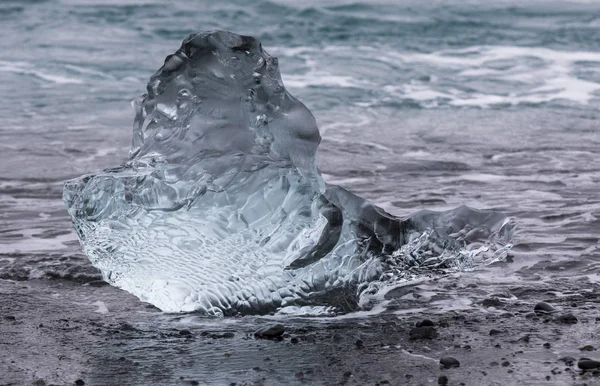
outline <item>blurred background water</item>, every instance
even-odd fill
[[[317,118],[323,139],[318,155],[320,168],[328,182],[339,184],[401,216],[423,208],[443,210],[463,205],[504,211],[519,225],[511,263],[494,272],[472,273],[490,282],[578,280],[598,282],[600,265],[600,112],[600,3],[579,1],[323,1],[238,1],[2,0],[0,10],[0,278],[14,280],[62,278],[84,282],[100,278],[82,254],[60,196],[64,180],[121,163],[128,155],[133,114],[129,101],[144,92],[147,79],[190,33],[213,29],[224,29],[257,37],[269,53],[279,58],[283,81],[290,92],[304,102]]]

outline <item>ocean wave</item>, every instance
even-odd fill
[[[78,78],[69,77],[64,75],[51,73],[38,69],[30,63],[22,62],[16,62],[0,61],[0,72],[8,72],[23,75],[33,76],[45,81],[57,84],[82,84],[85,82]]]
[[[600,101],[600,53],[588,51],[567,51],[541,47],[511,46],[475,46],[457,49],[446,49],[427,53],[385,49],[381,47],[329,45],[321,47],[279,47],[274,50],[278,56],[296,59],[295,74],[284,77],[284,82],[292,89],[319,87],[344,88],[357,88],[363,90],[362,100],[354,100],[358,106],[371,107],[382,105],[415,103],[422,108],[437,108],[446,106],[487,108],[520,105],[540,105],[548,103],[574,105],[589,105]],[[328,72],[318,71],[326,67]]]

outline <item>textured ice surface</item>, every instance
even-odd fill
[[[363,295],[378,291],[381,286],[435,270],[461,270],[502,258],[511,244],[512,228],[504,214],[461,207],[445,213],[419,212],[407,219],[399,219],[342,188],[325,184],[316,167],[315,155],[321,138],[311,111],[286,91],[280,76],[277,59],[267,54],[257,39],[221,31],[190,35],[149,81],[146,94],[134,102],[136,113],[129,161],[121,166],[66,182],[63,196],[86,255],[109,282],[168,312],[199,311],[211,314],[264,313],[297,307],[334,312],[355,309]]]

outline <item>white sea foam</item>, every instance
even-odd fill
[[[284,78],[285,85],[291,88],[323,87],[359,88],[362,85],[355,79],[349,76],[335,75],[323,72],[312,71],[308,73],[300,75],[289,75]]]
[[[8,242],[0,243],[0,254],[8,254],[23,253],[47,251],[53,251],[62,250],[67,248],[66,243],[77,241],[76,235],[72,233],[58,235],[52,238],[44,238],[36,237],[36,234],[45,231],[41,228],[33,228],[30,229],[19,230],[23,234],[22,238],[13,242]]]
[[[391,94],[419,101],[429,101],[439,98],[448,100],[448,104],[458,106],[476,106],[483,107],[499,104],[540,103],[560,100],[564,100],[580,104],[588,104],[600,89],[600,83],[580,78],[573,74],[576,66],[583,62],[592,62],[600,64],[600,53],[581,51],[562,51],[538,47],[498,46],[475,46],[466,49],[452,50],[444,50],[426,54],[416,53],[399,53],[390,55],[408,66],[431,66],[433,71],[440,73],[447,73],[445,82],[424,82],[414,81],[409,83],[386,88]],[[462,92],[459,86],[483,80],[492,81],[501,86],[501,90],[488,89],[484,92]],[[447,85],[454,81],[455,87]]]
[[[490,107],[501,105],[538,104],[550,102],[569,103],[584,105],[600,100],[600,82],[596,79],[584,78],[577,74],[578,67],[591,64],[600,65],[600,53],[587,51],[569,51],[538,47],[508,46],[474,46],[466,48],[441,50],[428,53],[389,50],[382,47],[328,45],[323,47],[310,47],[276,48],[275,53],[284,57],[299,59],[305,63],[302,74],[287,75],[284,80],[291,88],[326,87],[360,88],[380,95],[365,105],[370,106],[392,102],[413,101],[425,108],[433,108],[441,106]],[[353,60],[354,65],[327,66],[331,72],[325,73],[316,70],[324,67],[322,63],[342,59]],[[378,66],[392,66],[391,71],[386,71]],[[357,101],[357,105],[365,106],[364,101]]]
[[[68,77],[64,75],[50,73],[38,69],[30,63],[22,62],[14,62],[0,61],[0,72],[8,72],[23,75],[28,75],[36,77],[45,81],[57,84],[84,84],[83,80],[76,78]]]

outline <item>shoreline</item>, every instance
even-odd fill
[[[580,358],[600,359],[595,349],[597,329],[600,318],[596,305],[600,300],[597,284],[578,289],[575,282],[561,280],[552,289],[544,284],[514,285],[505,292],[480,301],[476,308],[433,313],[423,312],[398,315],[391,309],[369,317],[332,319],[295,317],[268,317],[211,318],[186,314],[179,315],[165,314],[125,292],[107,285],[94,286],[63,280],[42,280],[20,281],[0,280],[0,336],[2,385],[146,385],[150,384],[173,385],[219,384],[254,385],[299,384],[332,385],[424,385],[593,384],[599,381],[598,371],[582,371],[576,367]],[[280,339],[260,339],[255,336],[255,330],[276,323],[283,324],[285,331]],[[403,287],[398,291],[390,291],[387,296],[399,308],[410,289]],[[559,311],[549,314],[534,312],[535,303],[545,300]],[[442,368],[440,358],[455,357],[461,367]],[[425,319],[431,320],[434,326],[414,327]],[[482,289],[470,284],[463,289],[475,292]],[[557,290],[568,295],[560,297],[553,295]],[[462,287],[460,275],[455,284]]]

